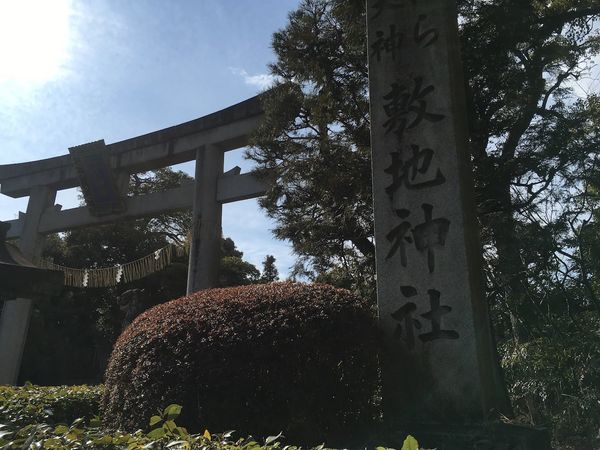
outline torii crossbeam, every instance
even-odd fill
[[[8,238],[19,238],[19,248],[30,260],[39,257],[43,251],[45,235],[87,226],[103,224],[187,208],[193,208],[193,224],[187,287],[188,293],[215,286],[218,274],[218,255],[221,232],[222,204],[262,196],[266,191],[266,185],[249,173],[241,174],[239,168],[223,173],[224,152],[243,147],[248,144],[248,136],[259,124],[263,115],[261,94],[227,108],[188,122],[140,136],[107,145],[102,140],[69,149],[70,154],[26,163],[0,165],[0,193],[15,198],[30,196],[26,213],[9,222],[11,226],[7,234]],[[16,384],[27,332],[32,305],[30,299],[16,299],[5,302],[0,318],[0,384]],[[131,174],[173,165],[196,160],[195,182],[189,182],[168,191],[131,197],[127,196],[128,179]],[[55,201],[57,191],[81,186],[87,206],[63,210]]]

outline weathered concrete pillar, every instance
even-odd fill
[[[472,177],[468,153],[466,113],[455,4],[453,0],[367,0],[371,132],[379,320],[388,342],[382,370],[384,414],[387,420],[427,423],[470,423],[482,421],[498,412],[510,410],[495,360],[482,277],[481,255],[472,189]]]
[[[189,258],[187,292],[188,295],[199,290],[215,287],[218,280],[219,254],[221,235],[221,228],[222,206],[217,200],[218,178],[223,172],[224,152],[216,145],[207,145],[197,151],[195,174],[196,181],[193,207],[192,238]]]
[[[5,302],[0,318],[0,384],[16,384],[24,350],[32,307],[32,300],[19,298]],[[47,208],[53,206],[57,191],[46,187],[35,187],[31,191],[26,213],[23,231],[19,243],[19,247],[24,256],[31,260],[41,256],[44,245],[44,236],[37,233],[42,214]]]

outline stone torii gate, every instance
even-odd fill
[[[193,208],[193,225],[188,274],[187,293],[215,286],[218,274],[218,255],[221,232],[222,204],[262,196],[267,186],[249,173],[241,174],[239,166],[223,174],[224,152],[246,146],[249,135],[258,125],[263,115],[260,95],[217,112],[185,123],[119,142],[106,145],[102,140],[69,149],[70,154],[26,163],[0,165],[0,193],[15,198],[29,196],[27,211],[12,222],[6,238],[19,238],[19,248],[28,259],[38,258],[44,249],[44,235],[87,226],[96,225],[189,208]],[[0,384],[15,384],[17,379],[28,329],[32,303],[31,299],[16,299],[5,302],[0,318]],[[195,180],[168,191],[128,197],[127,190],[130,174],[166,167],[192,160],[196,161]],[[57,191],[80,186],[83,190],[87,206],[64,210],[55,201]]]

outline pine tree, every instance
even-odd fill
[[[278,271],[275,265],[276,258],[272,255],[266,255],[265,260],[264,258],[263,265],[262,274],[260,278],[260,283],[268,283],[273,282],[279,280]]]

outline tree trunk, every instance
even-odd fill
[[[510,319],[514,343],[518,344],[526,338],[526,332],[519,317],[527,297],[527,284],[526,269],[520,256],[520,241],[518,237],[517,223],[514,217],[513,205],[510,193],[510,183],[506,182],[497,188],[496,193],[500,211],[490,223],[497,253],[498,261],[497,268],[500,272],[499,277],[504,282],[504,303],[510,314]]]

